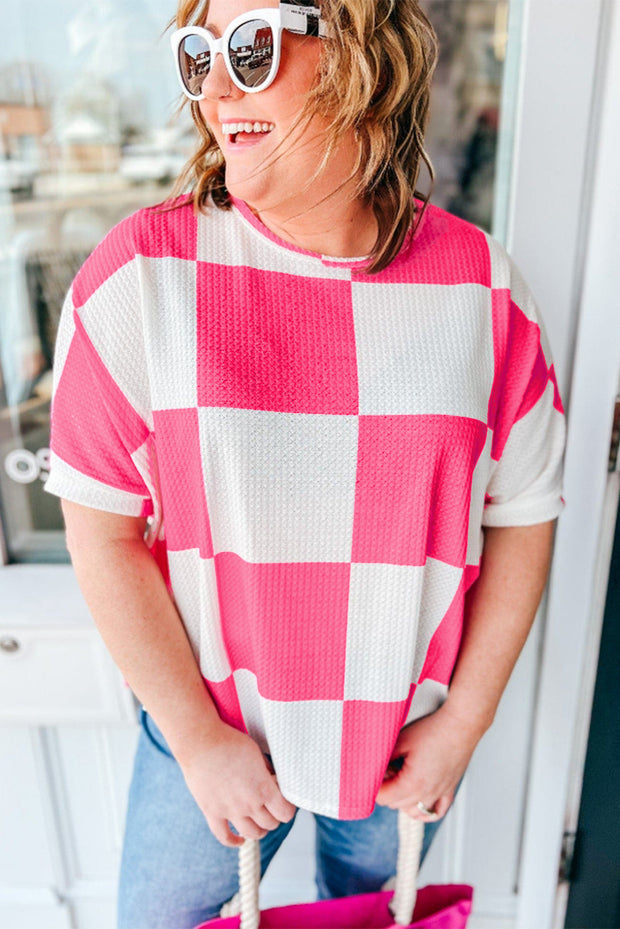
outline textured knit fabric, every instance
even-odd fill
[[[561,513],[565,418],[543,322],[530,291],[506,250],[483,230],[431,204],[416,234],[383,273],[367,275],[361,259],[335,259],[292,246],[268,230],[243,201],[195,217],[190,200],[165,214],[146,207],[116,225],[79,270],[65,299],[55,351],[49,492],[96,509],[149,518],[148,541],[187,631],[201,673],[223,721],[249,734],[271,756],[283,796],[298,807],[342,820],[369,817],[401,727],[444,703],[460,645],[465,593],[479,574],[485,526],[527,525],[552,520]]]

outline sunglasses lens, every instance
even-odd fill
[[[184,86],[191,94],[200,95],[203,81],[210,69],[211,64],[209,47],[204,38],[198,35],[190,34],[181,41],[178,51],[180,70]]]
[[[271,71],[274,59],[274,49],[275,45],[273,31],[268,23],[260,19],[255,19],[241,25],[231,36],[228,49],[232,66],[241,83],[248,87],[260,87],[267,79]]]

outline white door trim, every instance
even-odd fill
[[[575,734],[584,711],[583,692],[589,693],[588,643],[597,603],[596,582],[601,577],[600,554],[608,482],[607,465],[614,399],[620,384],[620,238],[617,227],[620,199],[616,157],[620,144],[620,5],[608,0],[530,0],[524,47],[524,80],[515,176],[514,209],[510,249],[538,297],[550,330],[568,422],[564,493],[568,505],[558,520],[548,595],[520,870],[516,929],[563,927],[566,890],[557,888],[562,837],[566,822]],[[554,74],[549,67],[549,55],[554,59]]]

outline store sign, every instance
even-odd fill
[[[4,468],[9,477],[17,483],[26,484],[31,483],[39,479],[44,482],[49,475],[50,448],[41,448],[37,450],[36,454],[26,449],[21,448],[9,452],[4,460]]]

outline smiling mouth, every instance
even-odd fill
[[[239,144],[256,144],[263,137],[270,134],[276,126],[272,123],[263,123],[255,122],[254,124],[250,123],[232,124],[223,124],[223,129],[226,140],[232,145]]]

